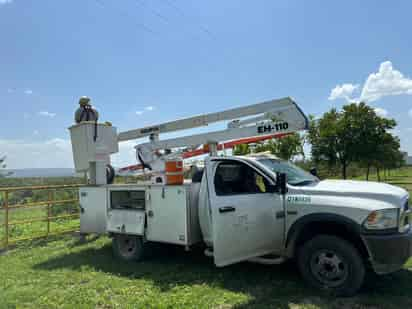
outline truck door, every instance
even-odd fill
[[[214,259],[217,266],[223,266],[274,252],[280,253],[283,245],[283,228],[284,224],[283,213],[283,201],[279,193],[270,193],[268,189],[272,181],[250,164],[239,159],[222,159],[209,159],[206,166],[212,221]]]

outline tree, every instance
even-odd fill
[[[268,151],[276,156],[285,160],[289,160],[293,157],[297,155],[304,155],[303,149],[303,145],[304,139],[297,133],[293,133],[279,138],[275,138],[263,143],[258,144],[255,149],[255,152],[263,152]],[[234,147],[233,154],[236,155],[241,155],[250,154],[251,150],[248,144],[241,144]]]
[[[322,116],[319,120],[311,119],[311,127],[308,134],[308,139],[312,146],[312,158],[316,164],[324,160],[330,168],[338,166],[341,168],[342,178],[347,179],[347,169],[350,163],[355,162],[361,163],[366,166],[369,172],[370,165],[382,162],[384,153],[389,153],[388,151],[384,152],[379,146],[384,144],[385,137],[387,139],[388,130],[396,127],[396,122],[392,119],[388,119],[378,116],[373,108],[362,102],[345,105],[340,112],[333,108]],[[389,143],[390,147],[394,147],[394,143]]]
[[[268,141],[267,143],[261,144],[256,147],[256,152],[260,152],[269,151],[273,154],[282,159],[286,160],[290,160],[295,156],[300,155],[304,156],[303,146],[304,140],[302,136],[297,133],[292,133],[294,134],[289,134],[280,138],[276,138]]]
[[[346,178],[346,170],[348,165],[352,159],[351,153],[349,152],[348,139],[345,132],[342,119],[344,115],[334,108],[327,112],[319,119],[315,119],[311,116],[311,123],[308,135],[308,140],[312,146],[311,152],[314,163],[317,164],[324,161],[330,170],[340,164],[342,168],[342,175],[345,180]]]
[[[250,149],[248,145],[249,144],[239,144],[234,147],[233,152],[234,155],[245,155],[250,153]]]
[[[364,103],[358,104],[350,104],[343,107],[344,120],[347,124],[345,128],[352,131],[351,142],[353,149],[353,158],[362,165],[366,167],[366,178],[368,179],[371,166],[379,164],[385,160],[385,154],[389,155],[389,150],[383,153],[382,144],[389,143],[384,147],[395,147],[396,145],[395,141],[389,141],[392,136],[387,132],[396,126],[395,120],[378,116],[373,108]],[[398,144],[397,151],[399,150],[399,142]]]
[[[404,164],[404,160],[402,152],[400,150],[400,143],[399,138],[394,136],[386,131],[382,136],[382,138],[379,144],[377,144],[376,151],[374,156],[374,161],[373,163],[376,168],[378,181],[380,181],[380,169],[389,170],[387,169],[398,168]]]
[[[6,156],[4,156],[0,158],[0,178],[9,176],[13,173],[9,171],[9,172],[4,171],[4,169],[8,166],[5,164]]]

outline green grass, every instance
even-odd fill
[[[292,262],[277,266],[267,266],[248,263],[242,263],[223,268],[216,268],[211,259],[204,256],[200,248],[187,253],[180,247],[162,245],[156,248],[152,257],[144,262],[136,263],[120,262],[113,257],[109,238],[104,237],[81,244],[73,236],[65,236],[46,240],[20,243],[17,247],[0,256],[0,308],[189,308],[363,308],[412,308],[412,258],[401,271],[391,275],[369,278],[365,286],[355,298],[334,298],[309,288],[304,284]],[[388,181],[412,190],[412,168],[406,168],[392,173]],[[26,215],[15,213],[15,217],[25,217]],[[32,229],[28,227],[25,233],[29,233]],[[78,225],[78,221],[74,221],[70,224]]]
[[[17,248],[0,257],[0,308],[17,307],[22,308],[125,308],[270,308],[412,308],[412,299],[410,292],[412,285],[412,272],[407,269],[412,266],[412,260],[401,272],[369,281],[367,285],[357,297],[338,299],[326,296],[305,286],[292,263],[276,266],[266,266],[247,263],[243,263],[219,269],[214,266],[211,259],[205,257],[199,248],[189,253],[178,247],[164,245],[156,249],[152,257],[145,262],[135,263],[120,262],[113,257],[111,251],[110,240],[104,237],[85,244],[78,244],[75,238],[68,236],[48,242],[38,242],[31,245]]]

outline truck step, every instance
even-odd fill
[[[249,262],[267,265],[276,265],[281,264],[287,260],[283,257],[276,256],[270,257],[271,256],[266,256],[264,257],[259,257],[253,258],[248,260]]]

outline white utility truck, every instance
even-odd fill
[[[146,245],[152,242],[179,244],[187,249],[196,244],[205,244],[205,254],[213,257],[215,265],[220,267],[243,261],[278,264],[294,257],[303,277],[311,285],[341,295],[353,295],[362,285],[368,269],[380,275],[399,270],[410,256],[412,235],[409,219],[409,194],[403,189],[383,183],[336,180],[322,180],[292,164],[269,155],[258,154],[246,156],[218,155],[218,150],[227,148],[222,143],[244,138],[271,138],[308,128],[308,119],[292,99],[285,98],[209,114],[201,115],[117,134],[115,127],[85,122],[70,127],[75,166],[78,171],[89,172],[89,185],[80,188],[80,233],[107,234],[112,237],[114,253],[124,260],[139,260],[144,258]],[[153,174],[153,181],[133,184],[106,184],[106,165],[110,163],[110,155],[117,152],[119,142],[148,137],[150,141],[136,146],[137,156],[143,168]],[[210,152],[204,160],[204,168],[196,171],[191,180],[172,185],[168,183],[167,162],[181,159],[189,150],[198,153]],[[219,121],[230,121],[227,128],[217,131],[161,140],[159,134],[203,126]]]

